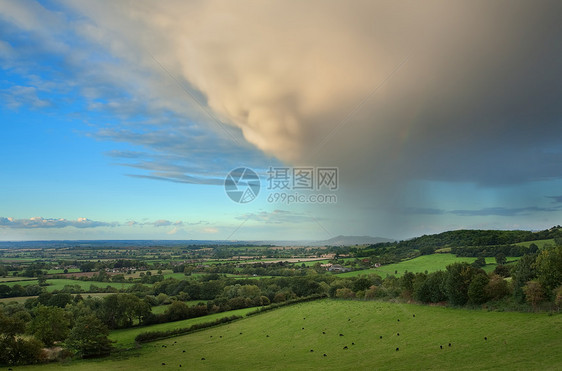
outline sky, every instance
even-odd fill
[[[323,240],[339,235],[366,235],[400,239],[458,229],[545,229],[562,223],[562,29],[562,3],[555,1],[300,1],[88,1],[82,0],[20,1],[0,0],[0,240],[147,239],[277,240]]]

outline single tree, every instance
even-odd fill
[[[485,289],[489,281],[489,279],[486,274],[480,273],[473,277],[469,286],[468,291],[468,297],[471,303],[476,304],[481,304],[487,301],[488,298]]]
[[[529,281],[536,277],[536,271],[534,265],[536,259],[536,255],[532,254],[527,254],[522,257],[517,263],[512,273],[514,294],[515,299],[520,302],[525,302],[525,294],[523,288],[526,284]]]
[[[537,258],[535,264],[538,280],[544,288],[550,291],[562,284],[562,249],[561,245],[556,247],[547,249],[543,249]]]
[[[108,337],[109,331],[107,327],[94,315],[89,315],[87,316],[79,317],[71,331],[66,343],[67,347],[72,350],[78,355],[83,358],[97,357],[110,354],[111,348],[111,341]]]
[[[40,305],[34,310],[35,316],[30,323],[28,328],[29,332],[44,343],[47,347],[51,347],[55,341],[60,341],[65,340],[69,333],[70,323],[69,315],[62,309],[57,307],[51,307]]]
[[[463,305],[467,303],[468,299],[468,289],[474,275],[479,271],[472,266],[466,263],[455,263],[447,266],[447,275],[445,279],[445,288],[450,305]]]
[[[545,293],[543,288],[539,282],[535,281],[529,281],[523,288],[527,302],[532,305],[535,310],[538,305],[545,300]]]
[[[504,254],[500,252],[495,256],[495,260],[498,265],[502,265],[506,263],[507,262],[507,258],[506,258],[505,254]]]
[[[484,257],[478,257],[473,263],[472,265],[478,268],[480,268],[486,265],[486,262]]]
[[[489,300],[495,300],[500,299],[510,294],[510,288],[508,282],[501,276],[496,274],[492,274],[488,283],[485,289],[487,295]]]

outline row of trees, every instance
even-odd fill
[[[342,298],[391,298],[402,297],[408,299],[413,299],[423,303],[447,303],[454,306],[462,306],[467,304],[478,305],[488,302],[494,302],[505,298],[512,301],[514,305],[527,303],[536,309],[541,303],[551,303],[558,307],[562,306],[562,246],[544,248],[540,253],[524,255],[511,270],[504,266],[498,266],[495,271],[489,274],[479,268],[478,264],[458,263],[449,265],[445,271],[439,271],[431,273],[405,273],[402,277],[398,278],[391,276],[383,280],[373,276],[362,277],[352,282],[341,280],[332,285],[330,295]],[[510,275],[511,281],[506,280]],[[500,255],[497,260],[502,260]]]

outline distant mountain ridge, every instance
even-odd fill
[[[200,245],[210,246],[217,245],[261,245],[284,246],[334,246],[367,245],[385,242],[393,242],[394,240],[380,237],[364,236],[346,236],[340,235],[326,240],[221,240],[63,240],[41,241],[0,241],[0,248],[42,248],[81,247],[103,246],[128,247],[152,247],[165,245],[170,246],[177,246]]]
[[[391,239],[381,237],[363,236],[348,236],[340,235],[335,237],[334,237],[324,241],[323,242],[324,245],[336,246],[349,245],[355,245],[372,244],[390,242],[396,241]]]
[[[0,241],[0,248],[44,248],[67,247],[112,246],[119,247],[153,247],[165,245],[170,246],[213,246],[238,245],[307,246],[339,246],[372,245],[396,242],[396,248],[411,248],[418,249],[425,246],[437,248],[444,247],[487,246],[513,244],[521,242],[548,239],[562,239],[562,227],[556,226],[549,229],[538,231],[512,230],[458,230],[429,235],[425,235],[406,240],[399,241],[381,237],[363,236],[350,236],[340,235],[324,240],[70,240],[48,241]]]
[[[426,235],[399,242],[397,247],[414,247],[419,248],[424,246],[441,247],[483,246],[504,245],[530,241],[559,238],[562,237],[562,229],[559,225],[549,229],[540,231],[510,230],[462,230],[448,231],[437,234],[430,235]]]

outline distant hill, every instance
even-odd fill
[[[423,236],[399,242],[397,247],[411,247],[418,248],[426,246],[439,247],[487,246],[515,244],[523,242],[557,238],[562,237],[562,228],[557,226],[546,230],[533,232],[520,230],[463,230],[449,231],[437,234]]]
[[[255,245],[293,246],[342,246],[365,245],[370,245],[379,243],[394,242],[395,240],[381,237],[363,236],[348,236],[340,235],[326,240],[276,240],[254,241],[250,242]]]
[[[325,240],[181,240],[71,240],[49,241],[0,241],[0,248],[45,248],[68,247],[105,247],[109,246],[120,247],[197,246],[223,246],[227,245],[264,246],[268,245],[277,246],[339,246],[374,245],[395,242],[395,240],[381,237],[363,236],[350,236],[341,235]],[[562,227],[556,226],[549,229],[540,231],[508,230],[458,230],[429,235],[425,235],[407,240],[396,242],[396,247],[400,249],[419,249],[423,247],[430,247],[434,248],[449,247],[484,246],[505,245],[531,241],[551,239],[562,239]]]
[[[394,242],[395,241],[387,238],[367,236],[348,236],[340,235],[323,241],[319,241],[322,245],[337,246],[343,246],[371,244],[390,242]]]

